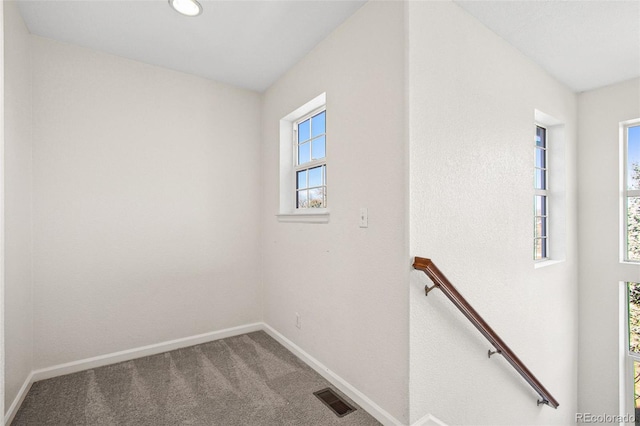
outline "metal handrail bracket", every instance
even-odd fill
[[[434,264],[430,259],[415,257],[413,267],[418,270],[424,271],[434,284],[432,287],[425,286],[425,292],[426,294],[438,287],[447,297],[484,336],[494,346],[495,351],[488,350],[489,359],[493,354],[501,354],[509,363],[539,395],[541,399],[536,403],[539,405],[544,404],[556,408],[560,405],[557,401],[507,345],[458,291]]]

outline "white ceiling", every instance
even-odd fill
[[[553,76],[577,92],[593,89],[640,76],[640,0],[557,0],[549,1],[533,0],[503,1],[453,0],[460,6],[545,69]]]
[[[88,0],[76,1],[46,0],[42,1],[20,0],[19,5],[21,13],[31,33],[38,35],[201,76],[222,82],[262,92],[322,40],[334,29],[364,4],[366,0],[312,1],[243,1],[199,0],[205,10],[200,16],[193,18],[180,15],[170,7],[167,0],[140,0],[110,1]]]
[[[194,18],[183,17],[171,9],[166,0],[20,0],[20,10],[30,31],[35,34],[91,48],[259,91],[264,90],[367,1],[365,0],[201,0],[205,10],[201,16]],[[584,91],[640,76],[640,0],[453,0],[460,6],[575,91]]]

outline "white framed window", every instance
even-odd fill
[[[621,329],[620,350],[620,378],[619,382],[620,400],[620,406],[621,424],[633,424],[640,419],[640,284],[633,282],[623,282],[620,294]]]
[[[296,209],[307,209],[318,208],[323,209],[327,207],[327,175],[326,152],[326,105],[297,120],[293,125],[293,142],[296,153],[295,157]]]
[[[640,119],[629,121],[621,124],[620,128],[623,157],[622,189],[623,197],[623,209],[622,261],[629,262],[640,262]]]
[[[538,124],[536,127],[534,177],[534,260],[539,261],[549,259],[549,207],[548,184],[548,162],[547,129]]]
[[[534,268],[541,268],[556,264],[564,261],[566,257],[567,221],[567,206],[566,187],[567,183],[565,147],[565,124],[560,120],[539,110],[534,110],[534,125],[531,130],[534,135],[534,158],[533,219],[534,223],[533,240],[533,262]]]
[[[328,141],[327,120],[329,113],[326,100],[326,93],[322,93],[290,113],[280,120],[280,194],[279,211],[276,218],[281,222],[329,223],[327,172],[329,167],[327,160],[327,147]]]

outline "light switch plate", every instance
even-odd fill
[[[366,208],[360,208],[359,221],[359,227],[363,228],[367,228],[368,226],[368,209]]]

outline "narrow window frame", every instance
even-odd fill
[[[292,124],[293,161],[294,195],[295,211],[321,211],[327,209],[327,194],[328,190],[327,177],[327,129],[326,125],[327,121],[326,104],[310,112],[295,120]],[[302,144],[299,143],[298,134],[300,124],[325,112],[325,132],[315,136],[311,135],[310,139],[305,140]],[[321,207],[300,206],[299,197],[299,192],[304,191],[308,193],[313,189],[321,189],[323,197]],[[312,141],[324,137],[325,151],[324,157],[313,160]],[[308,185],[309,176],[309,171],[321,166],[321,185],[312,187]],[[307,143],[310,143],[309,151],[310,161],[299,164],[299,150],[300,146]],[[307,171],[307,186],[304,188],[298,188],[298,173],[302,171]],[[310,120],[311,126],[314,121]]]
[[[534,215],[533,258],[535,262],[544,262],[550,260],[550,244],[549,237],[550,233],[549,196],[549,142],[547,126],[537,122],[535,123],[536,135],[534,139]],[[542,130],[542,144],[538,143],[539,130]],[[538,163],[538,152],[541,152],[542,156],[541,164]],[[540,255],[538,255],[538,241],[540,241]],[[538,185],[538,172],[540,172],[540,185]],[[540,228],[538,231],[538,222],[540,222]],[[541,210],[538,213],[538,204]]]
[[[275,216],[278,222],[285,223],[330,224],[330,208],[324,208],[296,209],[296,177],[295,170],[297,152],[293,143],[293,123],[310,114],[322,107],[326,107],[327,120],[331,120],[330,113],[331,107],[328,101],[327,92],[321,92],[282,117],[279,121],[279,193],[278,211]]]
[[[640,380],[640,371],[636,371],[635,364],[638,363],[640,368],[640,352],[633,351],[631,347],[631,307],[630,286],[639,283],[632,281],[621,281],[620,302],[620,311],[622,315],[620,327],[620,364],[619,368],[620,376],[619,384],[620,406],[620,415],[629,420],[629,422],[634,422],[636,411],[636,401],[640,399],[640,385],[636,386],[636,380]]]
[[[629,200],[632,198],[640,198],[640,184],[638,189],[629,189],[629,147],[629,128],[640,127],[640,118],[620,123],[620,141],[622,146],[621,182],[621,192],[622,196],[621,205],[621,221],[622,225],[621,248],[621,262],[636,264],[640,263],[640,256],[636,259],[629,257],[629,219],[628,215],[629,209]]]

